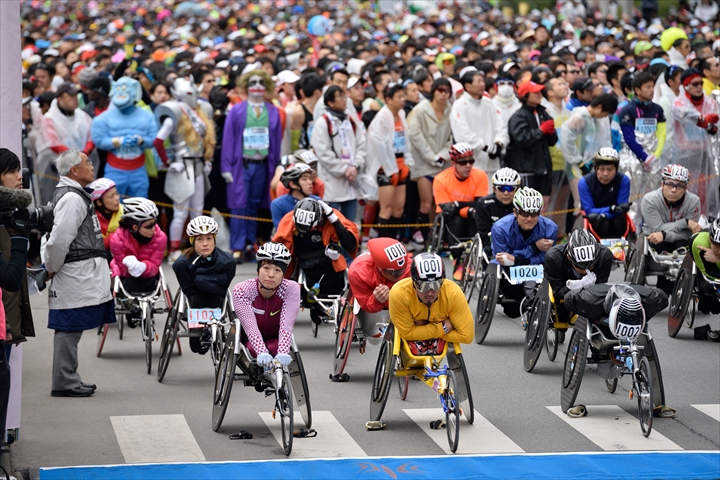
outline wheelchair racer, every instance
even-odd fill
[[[285,215],[279,224],[273,241],[284,244],[291,254],[292,260],[285,272],[286,278],[292,278],[296,266],[304,271],[309,287],[319,283],[319,293],[326,295],[341,294],[345,283],[345,272],[347,268],[347,262],[343,254],[343,250],[354,258],[359,242],[359,233],[356,224],[345,218],[339,211],[332,208],[323,201],[306,198],[296,204],[293,211]],[[321,324],[321,317],[324,313],[318,308],[312,308],[310,312],[312,321],[317,324]],[[308,304],[307,291],[303,290],[303,301]]]
[[[713,281],[720,281],[720,219],[716,219],[710,227],[708,231],[703,231],[693,236],[691,247],[693,258],[698,270]],[[706,314],[720,314],[720,290],[707,282],[702,276],[698,276],[699,297],[698,310]],[[715,341],[720,341],[720,331],[716,331],[708,332],[708,336]]]
[[[218,225],[212,217],[202,215],[195,218],[189,222],[186,231],[191,245],[172,265],[180,287],[188,301],[190,308],[222,308],[228,290],[236,273],[236,264],[232,255],[216,247],[216,239],[219,229]],[[209,348],[209,328],[204,327],[199,337],[191,336],[189,340],[191,349],[194,353],[205,354]]]
[[[590,232],[580,229],[575,229],[570,234],[567,244],[554,246],[546,253],[543,264],[545,276],[553,292],[554,302],[560,322],[569,323],[570,315],[564,305],[564,297],[570,290],[578,290],[587,286],[608,282],[613,262],[613,254],[609,249],[601,246]],[[565,331],[560,331],[560,342],[563,342]]]
[[[275,358],[284,366],[288,366],[293,361],[289,353],[292,345],[292,333],[297,314],[300,308],[300,286],[295,282],[284,278],[284,274],[291,262],[292,257],[289,250],[281,243],[268,242],[260,246],[256,254],[258,276],[239,283],[232,289],[232,296],[235,313],[241,322],[243,336],[241,340],[252,355],[256,357],[259,366],[270,366]]]
[[[491,230],[494,223],[505,216],[513,213],[513,199],[516,191],[520,188],[521,182],[521,177],[516,171],[508,167],[504,167],[496,171],[491,180],[493,188],[493,192],[477,201],[475,211],[475,221],[477,231],[480,235],[483,245],[484,252],[488,258],[492,258]]]
[[[604,284],[600,283],[575,290],[571,290],[565,295],[564,302],[568,310],[583,316],[610,334],[611,338],[615,337],[618,325],[637,326],[644,332],[646,322],[668,306],[668,299],[661,289],[622,282],[623,283]],[[655,402],[653,413],[656,417],[671,418],[675,416],[675,409]],[[662,398],[660,392],[664,392],[662,378],[655,373],[655,369],[651,367],[653,377],[654,403],[657,398]],[[582,417],[587,415],[587,408],[583,405],[576,405],[568,409],[567,414],[572,417]],[[652,356],[651,363],[655,360],[656,353],[654,345],[650,343],[640,352],[647,356]]]
[[[611,147],[600,148],[593,158],[594,171],[581,178],[578,185],[582,208],[586,214],[591,225],[600,238],[615,238],[624,236],[627,226],[625,213],[629,210],[630,178],[618,170],[619,162],[619,156],[617,151]]]
[[[523,187],[516,192],[513,198],[513,215],[506,216],[496,222],[491,228],[493,258],[490,263],[500,264],[505,267],[527,265],[542,265],[546,253],[553,245],[557,237],[558,227],[554,222],[545,217],[540,216],[540,212],[543,206],[543,197],[538,191],[528,187]],[[511,285],[505,280],[501,278],[500,289],[505,298],[515,299],[519,302],[527,296],[524,285]],[[511,318],[518,318],[521,313],[519,303],[503,303],[504,314]]]
[[[700,231],[701,227],[698,222],[700,218],[700,201],[698,196],[686,190],[689,177],[688,169],[681,165],[672,164],[665,167],[662,171],[661,187],[643,196],[641,207],[643,219],[643,231],[652,247],[657,253],[672,252],[680,248],[689,246],[691,236]],[[657,284],[667,295],[671,295],[675,282],[659,275]]]
[[[402,243],[394,239],[382,237],[373,239],[368,242],[369,251],[357,257],[350,266],[348,273],[348,278],[353,296],[360,306],[362,310],[358,315],[362,330],[368,337],[368,341],[373,345],[377,345],[381,342],[382,336],[378,323],[387,321],[387,314],[375,315],[388,309],[389,294],[392,287],[400,280],[408,277],[410,273],[407,253]]]
[[[474,237],[476,231],[476,225],[474,221],[476,202],[488,194],[488,181],[487,174],[483,171],[473,167],[475,161],[473,147],[469,144],[462,141],[453,145],[448,152],[453,167],[440,172],[433,181],[433,194],[437,205],[435,213],[442,213],[445,221],[445,228],[458,239]],[[462,278],[462,273],[457,269],[462,248],[451,249],[451,254],[455,260],[454,275],[458,281]]]
[[[397,282],[390,291],[389,300],[389,309],[390,317],[400,336],[406,340],[413,355],[436,355],[443,352],[445,342],[454,342],[468,344],[474,339],[474,325],[471,311],[460,287],[453,282],[445,282],[445,270],[443,262],[439,255],[425,252],[414,257],[410,269],[410,277]]]
[[[280,175],[280,181],[290,192],[280,196],[271,202],[271,213],[274,227],[277,228],[278,224],[286,214],[292,211],[296,203],[301,200],[308,197],[312,198],[320,201],[320,197],[313,195],[313,169],[308,165],[304,163],[297,163],[292,165]]]

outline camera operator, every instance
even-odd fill
[[[50,281],[48,298],[49,314],[48,327],[55,330],[54,341],[52,388],[51,395],[55,397],[87,397],[94,393],[96,386],[82,382],[77,370],[78,365],[77,346],[84,330],[96,329],[105,323],[116,322],[110,283],[110,272],[106,256],[100,227],[90,194],[85,188],[94,178],[94,169],[86,154],[76,150],[68,150],[59,155],[56,164],[60,179],[54,193],[54,216],[53,227],[45,246],[44,259]]]
[[[0,299],[11,304],[15,298],[15,306],[19,309],[17,298],[23,285],[27,296],[26,269],[28,241],[27,236],[29,231],[21,226],[14,226],[8,222],[0,230],[0,284]],[[12,323],[20,324],[19,320],[15,318],[12,310],[7,310],[0,304],[0,362],[0,448],[4,447],[4,439],[6,428],[6,419],[10,388],[10,371],[6,349],[16,339],[12,330]],[[22,179],[18,157],[6,149],[0,149],[0,172],[3,185],[14,183],[22,188]],[[18,168],[7,168],[8,164],[13,166],[15,161]],[[8,205],[0,205],[1,209]]]

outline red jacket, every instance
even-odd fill
[[[134,255],[140,261],[145,263],[147,267],[141,278],[151,278],[157,276],[164,257],[164,254],[167,243],[167,237],[157,224],[155,227],[155,233],[150,242],[141,246],[128,230],[124,228],[118,228],[110,241],[110,248],[113,258],[110,264],[113,277],[118,276],[122,278],[130,277],[127,267],[122,262],[126,256]]]
[[[380,285],[385,285],[391,288],[396,283],[383,277],[381,273],[372,260],[370,253],[366,252],[355,259],[350,266],[348,274],[351,290],[354,297],[358,302],[363,311],[370,313],[376,313],[388,308],[388,303],[382,304],[377,301],[373,294],[374,289]],[[405,273],[399,280],[410,276],[410,270],[408,267]]]

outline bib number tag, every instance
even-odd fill
[[[622,339],[627,339],[632,340],[636,339],[639,335],[641,331],[642,326],[633,325],[629,325],[622,323],[618,323],[615,327],[615,331],[613,332],[617,338]]]
[[[653,118],[637,118],[635,125],[635,131],[640,134],[647,135],[651,135],[656,133],[657,127],[657,119]]]
[[[394,132],[393,143],[394,154],[404,154],[406,150],[406,139],[404,131]]]
[[[535,281],[536,283],[540,283],[544,277],[544,269],[543,265],[525,265],[521,266],[512,266],[509,268],[510,272],[510,283],[515,284],[520,284],[526,281]]]
[[[202,328],[207,323],[214,319],[219,320],[222,314],[222,310],[219,308],[200,308],[196,309],[188,309],[188,328]]]
[[[264,150],[269,148],[269,129],[266,127],[250,127],[243,130],[243,140],[244,148],[248,150]]]

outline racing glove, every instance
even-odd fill
[[[449,202],[451,203],[446,203],[441,205],[441,207],[443,215],[449,216],[453,216],[458,210],[458,203],[456,202]]]
[[[265,367],[265,366],[269,366],[272,364],[273,358],[268,352],[263,352],[257,356],[257,361],[258,365]]]
[[[338,244],[332,243],[331,243],[326,247],[325,251],[325,255],[333,261],[338,260],[341,254],[341,248]]]
[[[628,212],[630,208],[630,204],[628,203],[622,203],[624,204],[614,205],[610,207],[610,212],[615,213],[624,213]]]
[[[278,353],[275,358],[275,359],[279,361],[281,365],[285,367],[289,366],[292,361],[292,357],[288,354]]]
[[[135,255],[129,255],[125,257],[124,257],[122,261],[122,262],[125,266],[129,268],[139,262]]]
[[[147,266],[144,262],[138,261],[136,259],[136,263],[128,267],[128,270],[130,274],[134,277],[139,277],[144,273],[147,268]]]
[[[702,128],[706,128],[710,125],[718,123],[719,119],[718,115],[716,114],[706,114],[708,115],[701,116],[698,121],[697,125]]]
[[[318,202],[322,208],[324,216],[332,223],[338,222],[338,218],[333,209],[328,204],[321,200],[318,200]]]
[[[587,272],[587,274],[580,279],[576,280],[568,280],[566,283],[567,288],[572,291],[579,290],[588,286],[594,285],[596,281],[596,275],[592,272]]]
[[[233,176],[231,172],[225,172],[221,173],[222,178],[227,182],[225,183],[233,183]]]

